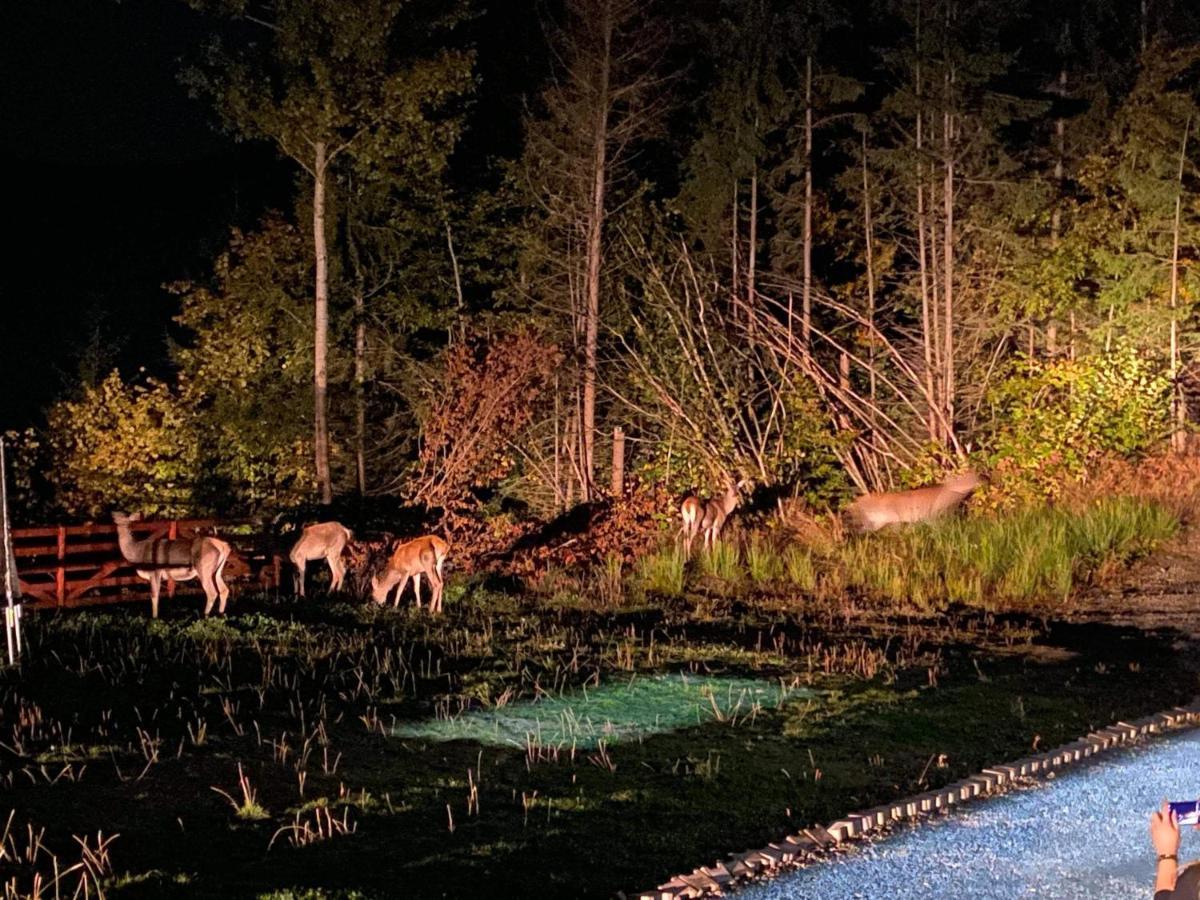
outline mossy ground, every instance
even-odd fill
[[[33,866],[0,858],[0,877],[22,883],[54,853],[66,864],[80,859],[73,835],[117,834],[106,881],[110,897],[523,896],[603,897],[655,884],[671,874],[899,795],[946,783],[984,766],[1189,699],[1198,692],[1197,678],[1164,638],[1098,624],[1075,626],[968,611],[914,618],[779,595],[746,599],[693,595],[652,605],[602,610],[459,585],[442,618],[314,600],[240,599],[228,620],[197,621],[182,600],[154,624],[139,605],[101,614],[77,612],[31,617],[26,666],[0,676],[0,768],[15,828],[45,827],[45,851]],[[392,720],[443,715],[641,672],[660,670],[764,678],[821,692],[718,721],[590,751],[537,745],[507,749],[460,741],[436,743],[385,736]],[[292,847],[288,826],[311,821],[321,805],[346,818],[354,831]],[[268,818],[240,819],[215,785],[239,799],[239,762]]]

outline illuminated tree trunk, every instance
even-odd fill
[[[314,157],[313,228],[315,259],[314,347],[314,438],[315,470],[321,502],[327,504],[332,503],[332,489],[329,460],[327,355],[328,351],[328,279],[327,264],[328,258],[325,229],[325,195],[327,171],[326,145],[322,140],[314,143]]]

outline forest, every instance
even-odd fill
[[[206,42],[180,61],[178,76],[214,129],[273,148],[292,174],[291,203],[229,233],[206,275],[164,285],[172,317],[165,371],[107,369],[96,353],[37,426],[10,436],[18,520],[94,518],[117,506],[167,514],[257,515],[336,498],[387,498],[470,516],[503,510],[545,518],[629,484],[716,493],[727,475],[745,479],[766,497],[795,496],[824,509],[863,491],[925,483],[968,459],[989,471],[999,504],[1059,497],[1103,461],[1189,447],[1197,326],[1200,11],[1188,2],[1091,0],[1044,6],[948,0],[709,0],[703,3],[578,0],[508,9],[399,0],[274,2],[191,0],[211,28]]]

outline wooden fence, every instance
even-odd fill
[[[31,608],[67,608],[117,602],[135,596],[149,596],[148,585],[121,556],[114,524],[88,524],[22,528],[11,531],[22,593]],[[279,586],[281,562],[278,552],[274,552],[261,527],[255,523],[191,519],[133,523],[135,537],[189,538],[201,534],[217,534],[235,548],[224,570],[225,581],[249,581],[264,590]],[[167,596],[174,596],[178,592],[200,592],[197,580],[177,584],[168,579]]]

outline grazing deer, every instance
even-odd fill
[[[681,505],[682,524],[680,533],[683,539],[686,556],[690,557],[692,545],[697,535],[703,534],[703,547],[710,549],[714,545],[727,519],[740,502],[739,491],[748,483],[744,480],[736,483],[727,476],[725,493],[720,496],[703,502],[696,495],[691,495],[684,499]]]
[[[446,541],[436,536],[425,536],[397,545],[381,573],[372,577],[372,598],[378,604],[384,604],[393,587],[398,583],[393,606],[399,606],[400,597],[410,577],[414,578],[414,588],[417,609],[421,608],[420,591],[421,575],[427,576],[433,589],[428,609],[434,613],[441,612],[444,582],[442,570],[450,546]]]
[[[847,519],[862,532],[873,532],[889,525],[930,521],[957,509],[984,481],[975,471],[968,470],[960,474],[949,477],[940,484],[911,490],[882,493],[870,493],[855,500],[846,510]]]
[[[295,581],[296,591],[302,599],[305,595],[305,571],[307,562],[321,559],[325,559],[331,571],[330,591],[338,591],[341,587],[346,570],[341,558],[344,549],[353,536],[350,530],[337,522],[330,521],[305,527],[289,554],[289,558],[295,569]]]
[[[150,582],[152,617],[157,619],[159,595],[162,581],[167,578],[179,581],[198,579],[206,597],[205,616],[209,616],[219,596],[219,613],[224,614],[230,590],[223,579],[223,570],[231,552],[230,544],[215,537],[199,536],[188,539],[150,538],[138,541],[132,536],[131,524],[141,520],[141,514],[126,514],[114,511],[113,520],[116,525],[120,551],[125,560],[135,567],[138,576]]]

